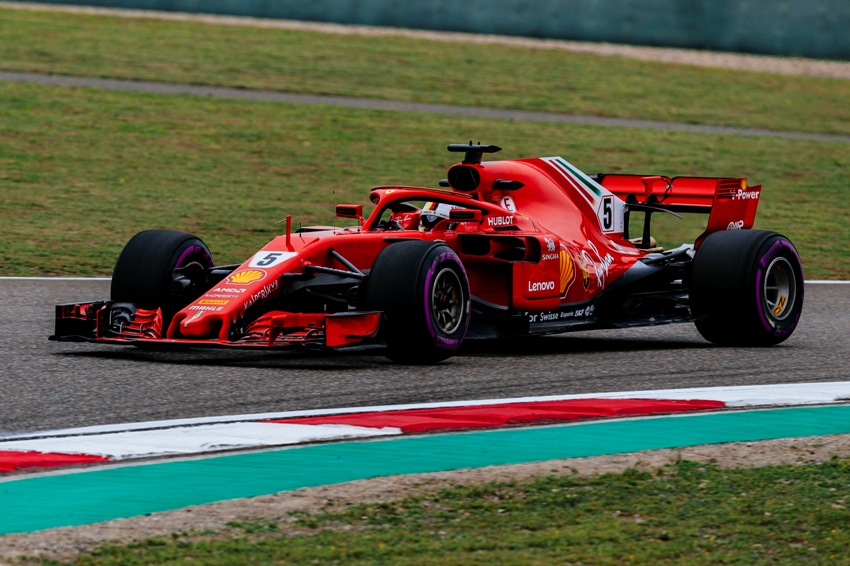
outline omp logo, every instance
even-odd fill
[[[729,223],[727,227],[727,230],[739,230],[743,229],[744,223],[743,219],[738,221],[734,221]]]
[[[547,291],[554,290],[555,286],[555,281],[535,282],[531,283],[529,280],[528,287],[528,292],[534,292]]]
[[[237,272],[232,274],[227,278],[227,282],[231,284],[242,285],[246,285],[264,279],[266,276],[266,272],[258,269],[252,269]]]

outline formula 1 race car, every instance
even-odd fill
[[[299,348],[317,350],[383,349],[388,357],[401,363],[436,363],[456,353],[464,340],[506,338],[580,330],[620,328],[692,321],[703,337],[717,345],[772,346],[788,338],[799,322],[803,301],[803,273],[800,259],[791,241],[777,233],[752,229],[761,189],[742,178],[675,177],[584,173],[561,157],[482,162],[482,155],[500,151],[499,146],[471,144],[451,144],[448,151],[464,153],[463,162],[451,166],[439,189],[404,186],[377,187],[369,195],[375,209],[365,218],[362,205],[336,205],[336,217],[350,220],[350,228],[310,227],[293,230],[288,216],[285,231],[241,264],[216,266],[207,245],[191,234],[167,230],[148,230],[133,236],[114,265],[110,300],[57,304],[54,339],[158,347]],[[665,251],[651,237],[652,214],[708,213],[707,228],[694,242]],[[643,218],[641,233],[632,238],[630,223]]]

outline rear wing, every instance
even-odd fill
[[[598,174],[596,179],[601,185],[626,202],[628,210],[641,210],[646,212],[646,223],[644,233],[648,233],[649,218],[654,210],[676,213],[705,213],[709,215],[706,231],[696,239],[696,247],[710,234],[717,231],[752,228],[760,195],[761,185],[749,186],[745,178],[674,177],[615,174]]]

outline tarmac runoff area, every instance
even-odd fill
[[[375,477],[433,472],[711,444],[850,433],[850,382],[834,382],[633,392],[295,412],[105,426],[9,435],[0,439],[0,469],[11,473],[0,481],[0,508],[13,511],[0,515],[0,534],[23,533],[63,526],[75,526],[232,499],[250,497]],[[91,458],[94,464],[72,460],[76,457]]]

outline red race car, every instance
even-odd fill
[[[495,145],[451,144],[448,151],[465,153],[463,161],[450,167],[441,189],[400,186],[377,187],[369,195],[375,209],[365,218],[362,205],[336,205],[336,217],[351,219],[351,228],[309,227],[293,231],[288,217],[285,231],[240,265],[216,266],[207,245],[191,234],[165,230],[141,231],[126,244],[114,267],[109,301],[57,304],[54,340],[164,347],[296,348],[324,350],[383,348],[389,358],[402,363],[436,363],[457,352],[463,341],[693,321],[704,338],[718,345],[765,346],[785,341],[798,325],[803,302],[803,272],[798,254],[788,238],[773,232],[752,229],[761,189],[742,178],[675,177],[584,173],[561,157],[482,162],[482,154],[500,151]],[[708,213],[707,229],[693,243],[666,250],[657,246],[650,232],[653,214]],[[632,223],[643,226],[639,234],[630,234],[630,215]]]

